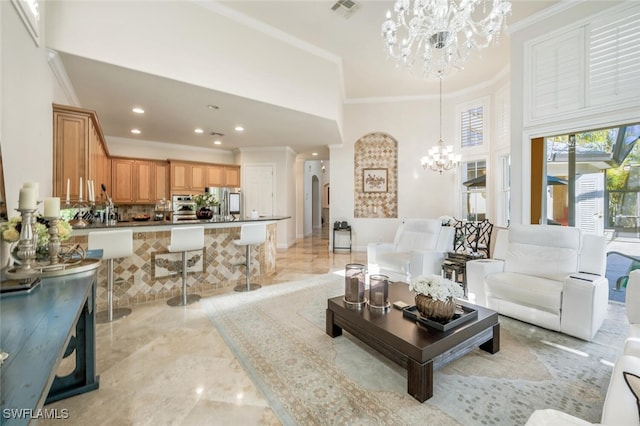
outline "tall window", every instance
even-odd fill
[[[463,147],[481,146],[483,143],[483,106],[480,106],[472,108],[466,110],[461,113],[461,146]]]
[[[487,211],[486,194],[486,160],[466,162],[462,164],[462,179],[463,183],[462,194],[462,217],[470,221],[480,221],[485,219]]]

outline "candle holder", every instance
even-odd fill
[[[26,274],[35,274],[38,272],[32,267],[35,259],[37,243],[37,236],[33,231],[33,226],[36,220],[36,216],[35,215],[36,209],[19,209],[16,210],[20,212],[22,218],[22,222],[19,242],[18,243],[18,248],[17,255],[21,262],[19,269]]]
[[[48,220],[49,224],[48,232],[50,237],[48,245],[50,264],[55,265],[59,263],[60,243],[59,236],[58,224],[60,219],[57,217],[45,217],[46,220]]]
[[[383,312],[390,308],[390,304],[388,300],[389,277],[385,275],[371,275],[369,279],[370,286],[369,293],[369,299],[368,304],[370,309]]]
[[[345,292],[344,300],[348,307],[360,308],[368,301],[365,297],[365,283],[366,267],[362,264],[347,264],[345,268]]]

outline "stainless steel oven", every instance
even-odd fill
[[[173,207],[173,218],[172,222],[175,223],[190,221],[197,221],[196,210],[196,204],[191,195],[175,195],[172,197]]]

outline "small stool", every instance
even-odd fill
[[[171,242],[168,248],[168,252],[182,252],[182,268],[181,268],[183,288],[181,296],[171,298],[166,302],[170,306],[185,306],[196,302],[200,300],[201,296],[196,294],[187,295],[187,251],[202,250],[204,247],[204,226],[195,226],[193,227],[175,227],[171,229]]]
[[[102,250],[102,259],[107,259],[107,287],[108,307],[106,311],[96,313],[96,322],[99,323],[111,322],[124,317],[130,314],[132,310],[128,308],[123,308],[113,309],[114,259],[127,257],[133,255],[133,241],[132,230],[116,230],[110,231],[89,232],[88,237],[88,250]]]
[[[241,227],[240,239],[232,241],[238,246],[246,246],[246,257],[244,265],[246,266],[246,286],[242,285],[235,286],[234,290],[240,292],[246,292],[262,288],[259,284],[250,284],[251,265],[251,261],[250,251],[251,245],[256,245],[264,243],[266,239],[266,224],[262,223],[255,223],[251,224],[243,224]]]

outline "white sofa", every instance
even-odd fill
[[[509,230],[499,230],[492,259],[469,261],[466,266],[468,291],[470,301],[497,311],[501,314],[590,341],[600,327],[606,315],[608,300],[608,281],[605,277],[606,263],[606,241],[604,237],[582,234],[578,228],[547,225],[512,225]]]
[[[367,259],[369,273],[378,273],[386,275],[393,281],[403,281],[408,282],[412,276],[436,274],[440,275],[441,267],[447,252],[452,250],[455,228],[448,226],[443,226],[440,219],[404,219],[397,231],[392,243],[369,243],[367,249]]]
[[[627,317],[630,323],[629,331],[623,353],[617,360],[613,369],[603,407],[601,420],[599,424],[615,426],[634,425],[640,424],[638,397],[640,397],[640,379],[635,379],[635,395],[625,380],[624,373],[630,373],[640,377],[640,269],[630,272],[629,280],[627,284],[625,305]],[[530,417],[525,426],[570,425],[590,425],[593,424],[555,409],[541,409],[535,411]]]

